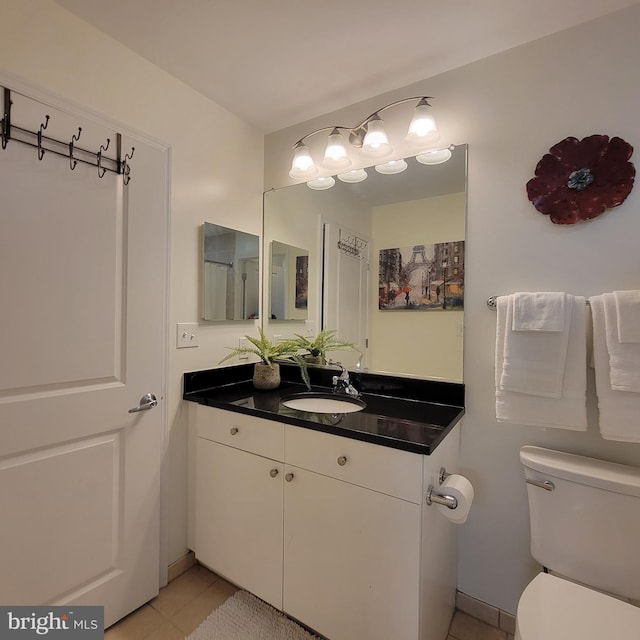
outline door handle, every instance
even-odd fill
[[[147,393],[141,398],[138,406],[128,410],[128,413],[134,413],[149,410],[156,406],[158,404],[155,395],[151,393]]]

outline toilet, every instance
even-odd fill
[[[528,445],[520,449],[520,458],[525,470],[530,516],[531,554],[548,572],[538,574],[525,589],[519,601],[517,610],[515,640],[638,640],[640,636],[640,608],[621,599],[640,600],[640,468],[632,467]]]

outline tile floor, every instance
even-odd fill
[[[237,590],[237,588],[200,565],[195,565],[162,589],[157,597],[108,629],[105,634],[105,640],[182,640],[200,625],[203,620]],[[456,610],[447,640],[513,640],[513,636],[463,612]]]

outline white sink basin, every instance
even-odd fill
[[[311,413],[335,414],[356,412],[360,411],[366,407],[366,403],[361,399],[351,396],[328,393],[316,392],[308,392],[289,395],[282,398],[281,403],[288,408]]]

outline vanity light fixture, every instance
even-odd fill
[[[314,161],[304,141],[317,134],[329,131],[326,149],[322,161],[322,165],[329,168],[341,169],[352,165],[352,160],[349,156],[347,141],[351,147],[362,150],[366,154],[375,157],[389,156],[393,150],[388,138],[380,113],[395,106],[417,101],[407,133],[407,141],[426,147],[433,144],[438,138],[438,133],[434,118],[431,112],[432,108],[428,101],[431,97],[414,97],[398,100],[382,107],[354,127],[336,126],[323,127],[307,134],[293,145],[294,156],[289,176],[296,179],[305,179],[312,178],[319,173],[319,168]]]

